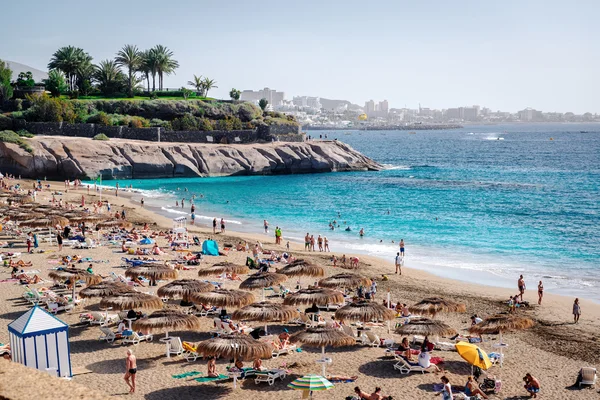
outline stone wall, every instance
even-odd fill
[[[97,124],[72,124],[61,122],[27,122],[23,120],[15,120],[15,130],[25,129],[35,135],[54,136],[84,137],[91,138],[98,134],[104,134],[110,138],[150,141],[194,143],[219,143],[234,144],[255,143],[259,141],[265,141],[270,142],[274,140],[288,142],[304,142],[304,135],[300,131],[300,127],[284,125],[280,126],[271,126],[263,125],[254,130],[226,131],[167,131],[160,127],[142,128],[132,128],[125,126],[108,126]]]

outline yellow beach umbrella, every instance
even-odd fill
[[[455,346],[457,351],[460,356],[471,365],[486,370],[490,368],[492,364],[487,354],[477,346],[473,344],[466,342],[459,342],[455,344]]]

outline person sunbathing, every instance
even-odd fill
[[[421,353],[417,350],[412,350],[410,347],[409,342],[407,337],[403,338],[396,351],[396,354],[398,354],[402,356],[408,361],[414,361],[413,354],[417,354]]]
[[[210,357],[207,364],[207,376],[210,377],[218,377],[219,375],[216,371],[216,358],[214,357]]]
[[[155,255],[164,255],[165,253],[165,252],[161,250],[157,243],[155,243],[152,250],[152,254]]]
[[[361,400],[392,400],[391,396],[384,397],[381,393],[381,388],[376,386],[375,391],[375,392],[370,395],[365,392],[362,391],[359,387],[355,387],[354,391],[358,396]]]
[[[128,248],[127,246],[126,248],[126,241],[122,241],[121,251],[125,253],[127,253],[129,249]]]
[[[32,276],[34,277],[29,277],[27,274],[23,273],[20,274],[14,277],[15,279],[19,279],[21,284],[36,284],[42,281],[42,279],[37,275]]]
[[[465,386],[464,391],[465,395],[470,396],[480,396],[484,399],[488,399],[488,396],[482,391],[480,389],[476,383],[473,376],[469,376]]]
[[[253,363],[253,369],[257,371],[267,370],[265,369],[267,368],[263,368],[262,365],[262,361],[260,358],[256,358]]]
[[[20,267],[18,268],[26,267],[30,267],[32,266],[32,262],[31,261],[27,262],[22,261],[24,260],[13,261],[12,258],[9,262],[9,267]]]
[[[280,347],[278,348],[282,349],[286,348],[288,345],[290,340],[290,336],[288,332],[286,331],[285,331],[278,335],[278,337],[280,342]]]
[[[335,375],[334,375],[327,375],[326,379],[333,382],[346,382],[350,381],[352,382],[358,379],[358,376]]]

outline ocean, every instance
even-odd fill
[[[197,223],[211,224],[213,217],[224,217],[230,230],[262,232],[262,219],[267,219],[272,227],[281,226],[285,239],[302,242],[305,233],[327,236],[334,251],[375,255],[393,262],[400,238],[406,242],[406,265],[442,276],[488,285],[515,288],[519,274],[523,274],[530,290],[535,290],[540,279],[548,292],[600,300],[600,124],[515,124],[475,126],[445,131],[308,131],[314,137],[337,138],[386,166],[384,171],[301,175],[162,179],[119,181],[121,187],[131,184],[142,192],[147,205],[160,208],[162,212],[173,217],[189,213],[189,198],[196,194]],[[175,201],[186,197],[185,209],[175,208]],[[332,231],[328,224],[334,220],[340,226]],[[362,238],[357,234],[362,227],[366,234]]]

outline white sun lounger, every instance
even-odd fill
[[[282,380],[286,378],[286,371],[279,369],[272,369],[274,370],[262,371],[256,371],[255,384],[262,382],[267,382],[271,386],[274,384],[276,379],[278,378]]]
[[[580,370],[581,377],[581,381],[579,382],[579,386],[586,385],[591,385],[592,387],[596,387],[595,386],[597,379],[596,369],[591,367],[585,367]]]
[[[401,357],[397,357],[397,361],[394,365],[394,369],[395,369],[399,370],[401,374],[408,374],[411,372],[420,372],[423,374],[428,370],[418,365],[412,365],[405,359]]]
[[[98,340],[104,340],[108,343],[113,343],[116,338],[116,334],[110,329],[106,327],[100,326],[99,330],[103,333],[98,337]]]
[[[152,335],[141,335],[136,332],[133,332],[132,334],[123,338],[123,343],[137,345],[141,342],[144,341],[152,341],[153,337]]]

